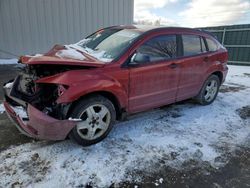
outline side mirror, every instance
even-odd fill
[[[141,63],[146,63],[150,61],[150,57],[148,55],[139,53],[135,53],[132,57],[130,61],[129,65],[134,66],[135,66]]]

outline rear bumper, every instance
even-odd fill
[[[227,75],[228,73],[228,67],[229,66],[225,65],[223,67],[222,73],[223,71],[223,76],[222,83],[224,83]]]

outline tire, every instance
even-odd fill
[[[199,93],[195,98],[196,101],[202,105],[208,105],[212,103],[216,98],[219,90],[220,84],[221,84],[220,81],[219,77],[215,75],[210,75],[206,81],[204,83],[202,87],[202,88]]]
[[[111,130],[116,119],[116,113],[115,108],[111,101],[104,97],[100,95],[94,95],[96,96],[88,97],[79,101],[74,108],[71,113],[70,117],[80,119],[82,119],[82,121],[78,123],[71,131],[69,134],[69,138],[75,141],[79,144],[83,146],[88,146],[99,142],[105,138]]]

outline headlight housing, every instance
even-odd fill
[[[58,84],[57,91],[58,97],[62,96],[64,93],[69,87],[70,86],[60,84],[59,86]]]

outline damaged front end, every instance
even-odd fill
[[[60,67],[53,65],[49,66],[41,65],[26,65],[21,71],[21,72],[16,78],[13,83],[11,88],[4,86],[5,90],[7,91],[6,100],[7,101],[15,104],[15,101],[23,106],[28,103],[30,104],[39,110],[55,118],[60,119],[65,119],[67,114],[63,110],[68,108],[70,106],[66,104],[57,104],[56,102],[57,98],[61,96],[68,86],[64,85],[49,83],[37,83],[37,81],[42,78],[61,73],[70,70],[70,69],[65,66],[64,67]]]
[[[76,122],[71,120],[67,119],[67,115],[70,105],[71,104],[60,104],[55,101],[68,89],[67,85],[48,83],[36,83],[39,79],[62,73],[66,71],[83,68],[83,67],[72,66],[62,65],[64,66],[56,65],[25,65],[21,70],[19,75],[15,79],[4,84],[4,89],[5,99],[4,106],[8,115],[14,122],[19,130],[24,134],[35,138],[51,140],[62,140],[66,138],[71,129],[75,126]]]

